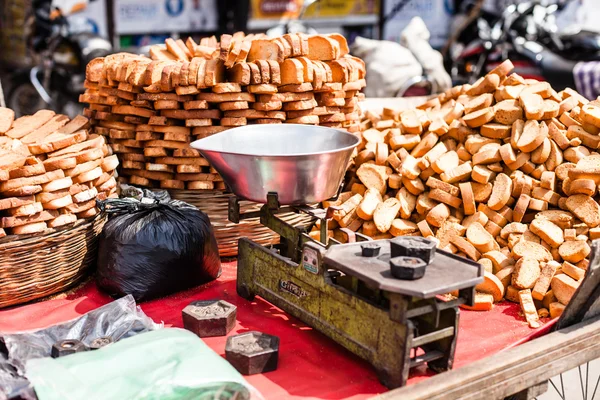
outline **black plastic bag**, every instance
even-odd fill
[[[220,275],[221,267],[216,238],[207,215],[191,205],[177,200],[165,202],[154,201],[150,204],[130,199],[110,199],[101,203],[100,208],[113,215],[106,224],[100,237],[98,262],[97,283],[99,287],[113,296],[122,296],[130,293],[138,302],[168,295],[215,279]]]

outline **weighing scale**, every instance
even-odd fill
[[[432,241],[423,238],[407,237],[374,241],[361,234],[344,229],[348,243],[343,244],[327,236],[327,226],[332,212],[308,205],[335,196],[358,138],[337,129],[286,124],[284,131],[281,127],[264,125],[259,131],[235,128],[193,143],[218,171],[236,196],[229,200],[229,219],[236,224],[245,219],[259,217],[262,224],[281,236],[279,246],[265,247],[243,237],[239,242],[238,254],[237,293],[249,301],[257,295],[306,323],[373,365],[383,383],[390,389],[406,385],[410,369],[426,364],[433,371],[444,371],[452,368],[458,329],[460,304],[474,305],[475,285],[483,281],[483,269],[479,264],[438,249]],[[425,272],[421,279],[399,279],[392,275],[393,266],[412,271],[414,266]],[[291,212],[307,215],[308,222],[301,226],[292,226],[278,216]],[[241,199],[265,203],[258,212],[241,213],[239,203]],[[307,234],[318,221],[320,225],[320,240],[313,239]],[[334,184],[319,182],[324,174],[334,178]],[[316,136],[326,135],[325,142],[315,147],[314,142],[320,139]],[[265,154],[269,142],[277,153]],[[453,291],[458,296],[447,296]]]

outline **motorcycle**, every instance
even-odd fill
[[[308,8],[320,0],[304,0],[302,3],[301,8],[296,19],[286,18],[282,18],[279,24],[270,29],[265,33],[270,37],[276,37],[291,33],[297,33],[316,34],[317,32],[314,28],[310,27],[304,23],[303,18]]]
[[[79,95],[84,92],[85,69],[88,62],[97,57],[105,56],[111,53],[112,49],[110,42],[90,32],[82,32],[74,33],[70,31],[67,18],[58,7],[54,9],[47,20],[37,8],[34,23],[46,26],[49,31],[49,35],[45,35],[44,29],[36,29],[30,41],[38,63],[30,68],[16,71],[10,78],[11,87],[6,100],[7,106],[13,109],[17,116],[30,115],[41,109],[47,108],[67,115],[72,118],[81,113],[82,109],[78,99]]]
[[[487,13],[483,13],[454,36],[458,39],[448,44],[446,58],[451,61],[447,67],[455,84],[472,83],[490,71],[506,59],[512,60],[515,65],[515,72],[527,79],[546,80],[557,90],[575,86],[574,70],[577,63],[581,61],[591,61],[600,60],[600,36],[596,33],[582,31],[559,35],[556,23],[556,13],[564,8],[566,3],[542,6],[538,0],[524,3],[508,5],[499,17],[495,19]],[[469,42],[464,39],[474,34],[477,38]]]

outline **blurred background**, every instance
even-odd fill
[[[472,83],[505,59],[510,58],[515,64],[517,73],[527,78],[549,81],[557,91],[572,86],[591,99],[600,94],[600,29],[598,0],[281,0],[0,0],[0,73],[7,105],[20,114],[30,113],[45,106],[72,115],[79,112],[77,97],[83,91],[84,67],[90,59],[112,52],[123,51],[145,54],[151,44],[164,43],[165,38],[192,37],[198,42],[199,38],[242,30],[248,33],[265,32],[271,36],[297,31],[312,33],[340,32],[346,36],[353,54],[363,58],[367,65],[366,97],[395,97],[428,95],[446,90],[454,84]]]

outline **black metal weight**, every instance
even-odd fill
[[[436,246],[435,242],[426,238],[418,237],[397,237],[390,241],[391,251],[391,257],[415,257],[421,259],[427,264],[431,262],[435,256]]]
[[[55,343],[52,348],[51,353],[51,358],[56,358],[65,356],[85,351],[88,349],[86,347],[81,341],[72,339],[68,339]]]
[[[228,362],[244,375],[249,375],[263,373],[276,370],[278,365],[279,345],[279,339],[278,337],[255,331],[239,334],[241,335],[232,336],[227,339],[225,351],[226,358]]]
[[[113,343],[113,341],[111,337],[101,337],[94,339],[90,344],[89,349],[92,350],[96,350],[109,345]]]
[[[184,328],[194,333],[200,337],[226,336],[235,326],[236,322],[237,307],[223,300],[211,300],[207,301],[194,301],[183,309],[182,314]]]

